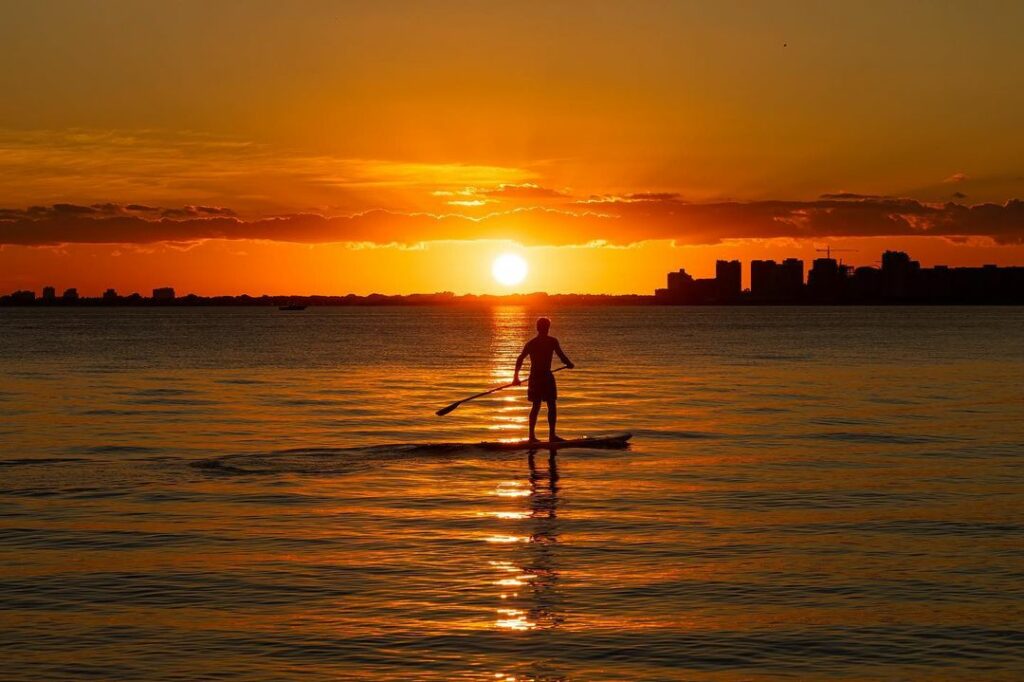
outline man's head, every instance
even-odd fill
[[[537,320],[536,327],[539,334],[543,336],[546,336],[550,330],[551,322],[548,318],[542,317]]]

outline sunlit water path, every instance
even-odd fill
[[[265,679],[495,680],[1020,679],[1024,674],[1024,310],[1004,308],[576,308],[541,311],[512,307],[319,309],[290,314],[268,309],[0,309],[0,679],[260,680]],[[491,440],[524,435],[527,407],[522,390],[502,392],[438,419],[433,411],[459,397],[508,380],[516,354],[540,311],[554,317],[554,332],[579,369],[558,374],[564,435],[632,430],[636,439],[629,450],[567,450],[555,457],[418,447],[425,443]]]

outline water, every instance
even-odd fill
[[[0,316],[0,677],[6,680],[89,679],[181,680],[214,679],[518,680],[1019,679],[1024,675],[1024,472],[1024,310],[1007,308],[572,308],[547,311],[485,308],[318,309],[289,314],[270,309],[1,309]],[[636,436],[630,450],[567,450],[556,456],[413,447],[427,442],[490,440],[524,435],[527,406],[521,390],[503,392],[439,418],[432,413],[452,400],[504,381],[538,311],[552,314],[555,334],[579,369],[558,374],[564,435],[631,430]]]

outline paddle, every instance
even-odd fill
[[[453,411],[462,404],[470,401],[516,385],[514,382],[512,382],[471,396],[454,402],[436,412],[436,416],[444,416]],[[560,371],[567,368],[565,365],[552,370],[552,373]],[[521,384],[527,384],[530,382],[527,380]]]

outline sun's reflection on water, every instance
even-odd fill
[[[496,306],[491,309],[492,340],[491,347],[491,356],[494,360],[493,371],[495,377],[507,376],[510,372],[514,360],[526,339],[525,335],[529,334],[530,330],[528,309],[523,306]]]
[[[496,619],[495,624],[498,628],[514,630],[529,630],[535,628],[536,624],[526,619],[525,612],[517,609],[498,609],[498,613],[507,617]]]
[[[485,541],[491,543],[508,544],[520,542],[525,542],[529,541],[529,538],[516,536],[504,535],[493,535],[485,537]]]
[[[481,515],[488,515],[500,519],[522,519],[529,518],[529,512],[519,511],[493,511],[491,512],[481,513]]]
[[[491,378],[496,383],[506,383],[512,380],[516,358],[530,334],[528,311],[524,306],[495,306],[491,312],[491,325],[492,329],[491,342]],[[496,400],[500,403],[494,410],[494,420],[487,428],[493,431],[521,431],[525,434],[528,408],[523,398],[523,389],[510,389],[498,395]]]
[[[504,481],[500,483],[492,494],[501,497],[526,497],[531,495],[531,491],[526,489],[524,485],[517,481]]]
[[[538,468],[532,452],[528,458],[529,468],[528,484],[518,481],[500,481],[491,494],[508,499],[526,499],[529,503],[525,509],[492,511],[487,514],[502,522],[519,522],[528,524],[529,535],[495,534],[484,538],[489,542],[517,547],[512,559],[498,559],[488,562],[496,574],[494,585],[502,589],[499,595],[502,605],[496,609],[495,628],[512,631],[557,628],[564,620],[559,607],[560,598],[557,590],[559,575],[556,560],[558,537],[558,471],[554,453],[549,457],[547,469]]]

